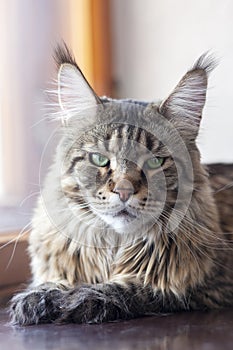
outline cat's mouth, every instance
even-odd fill
[[[101,218],[103,220],[110,226],[116,230],[117,232],[121,234],[125,232],[127,228],[131,227],[131,225],[135,223],[135,224],[138,223],[139,215],[138,217],[137,213],[133,213],[126,208],[122,208],[124,209],[118,211],[112,212],[108,211],[101,215],[97,213]]]
[[[125,209],[124,209],[120,211],[114,215],[113,214],[114,218],[130,218],[135,219],[136,217],[136,215],[134,215],[131,213],[130,213]]]

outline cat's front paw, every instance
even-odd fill
[[[125,309],[124,304],[117,297],[109,295],[109,293],[105,293],[105,291],[94,287],[83,286],[71,291],[67,295],[65,303],[63,306],[63,311],[60,317],[56,321],[63,323],[99,323],[118,320],[123,318],[125,319],[129,317]]]
[[[28,290],[24,292],[18,294],[13,297],[11,301],[10,311],[12,323],[23,326],[41,323],[49,323],[53,321],[60,316],[61,311],[61,307],[63,300],[64,296],[62,291],[58,289],[50,289],[48,290]]]

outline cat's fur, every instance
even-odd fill
[[[178,311],[226,307],[233,306],[232,253],[230,234],[233,230],[232,212],[233,208],[233,193],[229,186],[223,189],[224,196],[220,199],[222,187],[233,181],[233,169],[229,166],[228,178],[224,174],[226,167],[220,165],[205,167],[200,164],[200,155],[195,142],[206,97],[208,74],[214,66],[213,62],[207,55],[203,55],[183,78],[168,98],[162,102],[150,103],[131,100],[115,100],[97,97],[81,73],[67,47],[59,47],[56,52],[56,59],[59,67],[58,82],[59,109],[56,115],[63,123],[63,136],[57,150],[54,162],[49,172],[34,215],[29,248],[33,279],[29,288],[13,298],[11,305],[12,321],[17,324],[24,325],[46,322],[61,322],[94,323],[132,318],[145,315]],[[106,166],[100,167],[92,164],[92,152],[106,156],[109,160]],[[147,168],[147,160],[156,157],[164,162],[156,169]],[[217,209],[215,199],[220,203]]]

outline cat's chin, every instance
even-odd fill
[[[124,210],[114,215],[104,214],[99,214],[102,220],[106,223],[118,233],[121,234],[125,234],[132,233],[136,234],[140,231],[142,230],[142,220],[137,216],[135,216],[131,214]]]

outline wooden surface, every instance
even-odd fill
[[[27,233],[20,237],[18,232],[12,233],[1,234],[0,237],[0,304],[2,304],[9,298],[9,294],[11,294],[16,290],[23,289],[21,284],[25,284],[30,278],[29,264],[29,260],[27,252],[28,243],[27,241],[28,237]]]
[[[54,325],[45,325],[22,327],[12,327],[7,324],[9,320],[6,312],[0,311],[0,346],[1,350],[47,350],[51,349],[58,350],[121,350],[153,350],[157,349],[162,350],[232,350],[233,346],[233,310],[222,310],[220,311],[183,313],[172,315],[144,318],[121,322],[98,325],[74,325],[76,324],[58,326]]]

